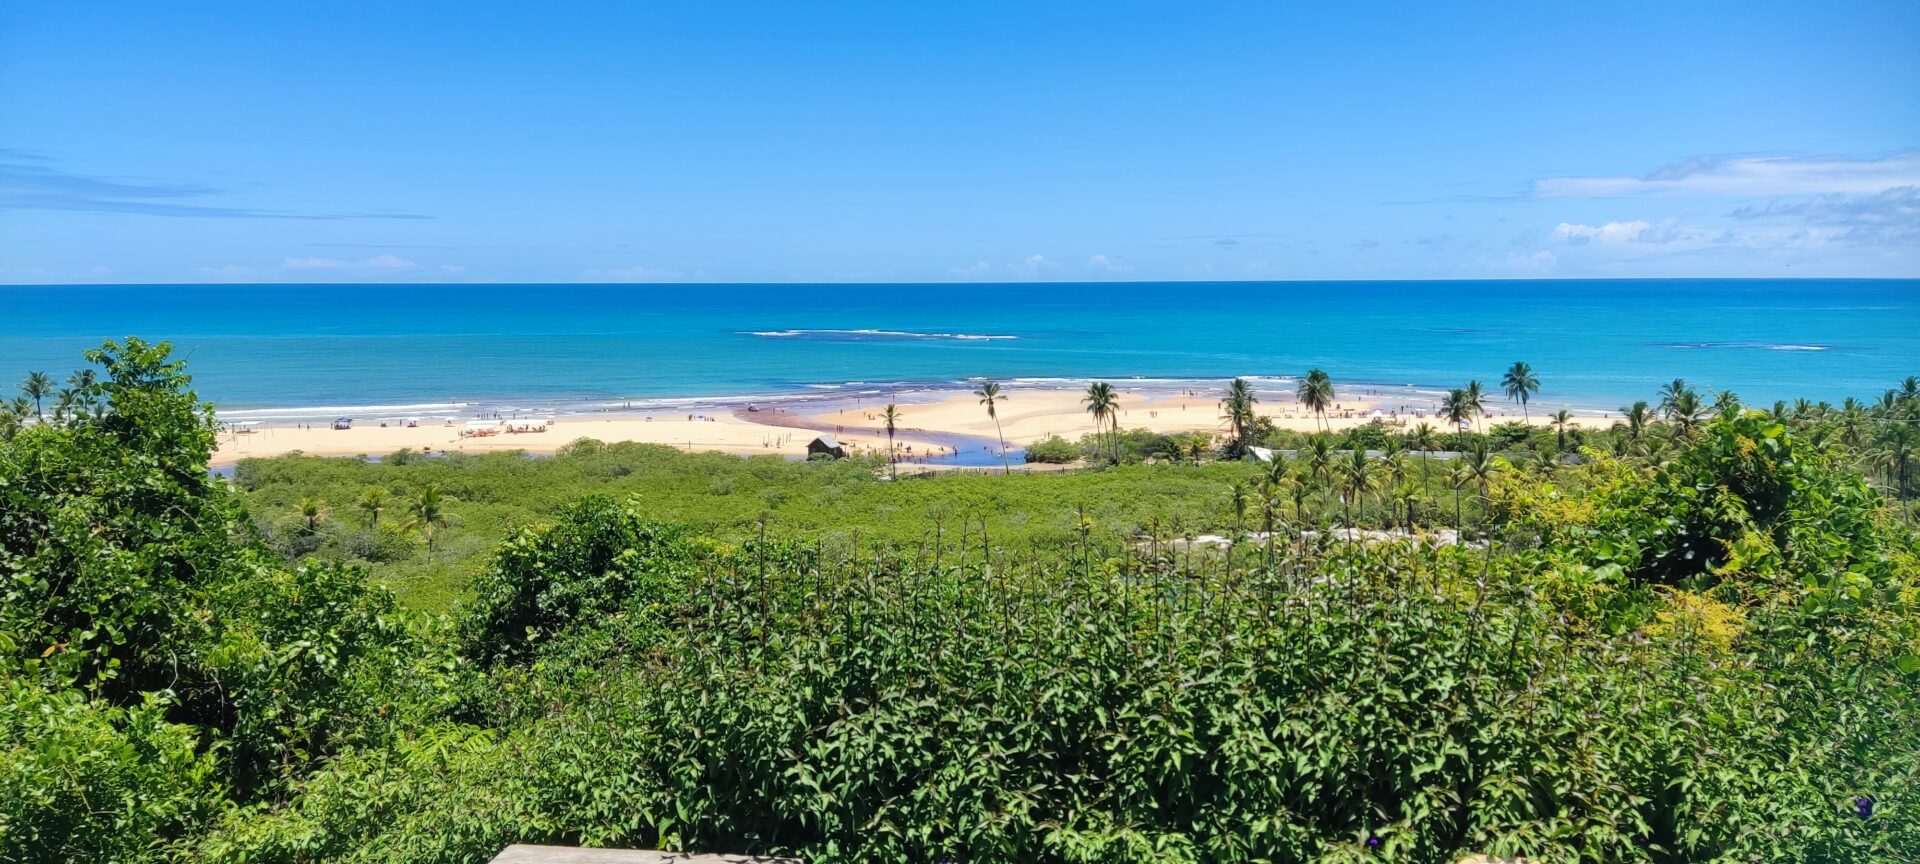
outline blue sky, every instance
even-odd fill
[[[953,281],[1688,276],[1920,276],[1920,2],[1716,3],[1096,4],[466,3],[0,3],[0,282],[677,281]]]

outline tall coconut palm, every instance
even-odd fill
[[[1902,380],[1899,386],[1900,395],[1903,400],[1913,400],[1920,399],[1920,376],[1908,376]]]
[[[448,523],[449,515],[445,508],[446,500],[437,484],[429,483],[420,488],[407,505],[411,526],[422,534],[426,544],[427,560],[431,564],[438,530]]]
[[[1420,451],[1422,455],[1422,486],[1424,487],[1428,478],[1430,460],[1432,452],[1438,449],[1436,432],[1431,425],[1423,421],[1417,424],[1409,435],[1409,443],[1415,449]]]
[[[881,415],[888,441],[888,459],[891,478],[897,480],[897,451],[895,443],[895,438],[899,422],[902,417],[895,404],[889,403],[884,408]]]
[[[1305,378],[1301,379],[1296,389],[1298,400],[1302,406],[1314,412],[1324,426],[1326,422],[1325,412],[1335,403],[1336,392],[1329,375],[1323,370],[1316,368],[1310,370]]]
[[[1629,406],[1621,408],[1629,439],[1634,442],[1639,442],[1643,436],[1652,414],[1648,401],[1640,400]]]
[[[1684,379],[1677,378],[1668,384],[1662,387],[1659,393],[1660,400],[1656,408],[1658,414],[1667,414],[1674,402],[1681,394],[1690,390]]]
[[[388,505],[389,497],[386,489],[379,486],[370,486],[363,489],[356,501],[354,506],[366,516],[369,529],[377,528],[378,520]]]
[[[1304,446],[1299,452],[1303,479],[1310,490],[1332,491],[1338,471],[1335,461],[1336,450],[1330,434],[1315,434],[1304,441]]]
[[[1878,440],[1881,445],[1879,461],[1890,469],[1888,473],[1893,481],[1896,498],[1905,498],[1908,488],[1908,465],[1912,461],[1916,448],[1920,448],[1920,428],[1909,422],[1895,422],[1884,425]]]
[[[1454,531],[1457,540],[1464,541],[1464,533],[1462,513],[1462,489],[1471,481],[1471,476],[1465,467],[1456,460],[1456,464],[1447,472],[1447,478],[1454,491],[1455,509]]]
[[[1454,431],[1458,432],[1461,426],[1469,422],[1473,412],[1468,392],[1461,388],[1452,388],[1443,399],[1439,407],[1439,415],[1450,422]]]
[[[1502,381],[1502,387],[1509,400],[1518,402],[1522,405],[1524,417],[1530,420],[1528,405],[1531,397],[1540,390],[1540,381],[1528,363],[1517,361],[1506,371]]]
[[[1478,486],[1484,517],[1488,522],[1488,541],[1491,545],[1491,514],[1488,506],[1491,479],[1498,473],[1499,461],[1486,441],[1475,441],[1471,448],[1460,456],[1460,468],[1466,480]]]
[[[1114,434],[1110,440],[1110,461],[1116,465],[1119,459],[1117,433],[1118,415],[1118,396],[1112,386],[1104,381],[1091,383],[1082,401],[1093,418],[1096,426],[1096,435],[1102,434],[1104,426],[1111,424]]]
[[[1230,383],[1225,397],[1220,404],[1232,436],[1229,456],[1238,457],[1245,453],[1251,443],[1250,438],[1257,418],[1256,407],[1258,399],[1248,382],[1241,378],[1235,378]]]
[[[1704,417],[1705,409],[1697,393],[1689,388],[1678,394],[1667,409],[1668,417],[1675,425],[1681,437],[1690,439]]]
[[[1365,450],[1356,446],[1349,450],[1347,458],[1340,465],[1340,480],[1344,490],[1343,498],[1347,506],[1347,534],[1350,546],[1357,529],[1356,514],[1364,509],[1365,496],[1374,486],[1374,467]]]
[[[1552,424],[1556,431],[1557,451],[1562,452],[1566,451],[1566,432],[1572,421],[1572,416],[1569,410],[1562,409],[1555,412],[1551,417]]]
[[[1475,419],[1475,429],[1479,429],[1478,419],[1486,414],[1486,395],[1483,387],[1478,380],[1472,380],[1464,390],[1465,402]]]
[[[72,422],[83,406],[78,392],[71,388],[61,388],[56,395],[54,413],[56,421]]]
[[[1737,393],[1731,390],[1722,390],[1715,393],[1712,405],[1713,412],[1717,414],[1733,414],[1738,412],[1741,407],[1741,401]]]
[[[44,399],[54,394],[55,386],[51,377],[43,371],[30,372],[20,387],[22,395],[33,402],[36,419],[45,420],[42,405]]]
[[[1392,491],[1407,488],[1411,473],[1408,456],[1403,452],[1396,451],[1387,453],[1379,463],[1380,484],[1384,495]],[[1389,517],[1396,516],[1394,507],[1388,506]]]
[[[997,416],[997,403],[1006,399],[998,382],[987,381],[973,394],[979,397],[980,403],[985,406],[990,417],[995,422],[1000,452],[1003,464],[1003,474],[1010,473],[1006,443],[1000,422]]]

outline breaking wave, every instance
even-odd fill
[[[1655,343],[1655,347],[1683,350],[1706,350],[1717,349],[1815,352],[1828,350],[1833,346],[1821,345],[1791,344],[1755,342],[1666,342]]]
[[[1015,340],[1017,336],[961,333],[934,333],[872,329],[786,329],[770,331],[746,331],[745,335],[768,338],[787,338],[826,341],[876,341],[899,340],[975,341],[990,341]]]

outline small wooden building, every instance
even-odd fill
[[[836,459],[847,458],[849,454],[846,448],[838,442],[832,434],[818,436],[807,445],[807,450],[809,459],[820,457]]]

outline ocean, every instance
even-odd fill
[[[34,369],[64,377],[103,336],[172,341],[202,395],[229,417],[317,416],[330,413],[455,415],[488,410],[583,410],[893,391],[956,386],[984,376],[1020,387],[1078,386],[1089,378],[1143,386],[1214,387],[1231,376],[1258,376],[1274,390],[1313,367],[1325,368],[1342,387],[1403,387],[1410,400],[1478,378],[1496,393],[1501,373],[1516,359],[1531,363],[1543,384],[1535,404],[1610,409],[1654,393],[1677,376],[1707,392],[1732,388],[1746,400],[1870,398],[1920,369],[1920,280],[1557,280],[1531,281],[934,284],[170,285],[0,287],[0,381],[10,383]]]

